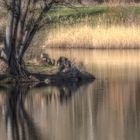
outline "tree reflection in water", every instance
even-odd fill
[[[25,109],[25,103],[26,97],[28,94],[30,90],[28,89],[30,89],[28,85],[18,85],[14,86],[8,86],[8,88],[6,88],[7,93],[6,104],[5,119],[7,140],[41,140],[45,139],[43,138],[39,129],[33,119],[27,112]],[[67,101],[72,95],[81,85],[81,84],[76,85],[74,84],[62,86],[63,85],[52,85],[51,89],[53,87],[57,88],[57,90],[59,94],[59,96],[55,95],[56,100],[59,99],[60,103],[63,103],[63,101]],[[45,94],[45,98],[47,102],[50,102],[54,95],[50,92],[49,94]],[[40,87],[40,85],[38,85],[34,88],[36,88]],[[50,86],[49,87],[45,87],[45,88],[49,88]],[[46,140],[46,137],[45,138]]]
[[[29,89],[27,85],[18,85],[16,86],[10,87],[8,93],[9,91],[8,95],[6,107],[6,124],[7,134],[8,140],[38,140],[40,139],[40,135],[38,130],[31,118],[25,110],[24,106],[24,102]]]

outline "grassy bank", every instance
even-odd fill
[[[105,49],[133,49],[140,48],[140,36],[139,38],[140,32],[140,26],[126,26],[122,25],[110,26],[109,27],[101,25],[94,27],[95,26],[83,25],[79,25],[79,24],[72,27],[61,27],[57,29],[50,32],[48,36],[48,38],[44,45],[44,47],[65,48],[86,48]]]
[[[45,26],[38,33],[34,39],[32,46],[36,47],[38,50],[38,46],[51,47],[62,47],[75,48],[73,47],[80,48],[139,48],[140,41],[139,37],[140,29],[140,4],[127,5],[129,4],[123,5],[108,5],[104,4],[102,5],[96,5],[87,7],[85,6],[76,6],[71,8],[63,7],[56,7],[50,10],[47,18],[47,22]],[[0,16],[1,16],[0,23],[0,44],[2,43],[6,21],[6,12],[2,9],[1,9]]]
[[[61,7],[56,9],[52,9],[49,14],[50,14],[50,18],[51,24],[49,34],[46,30],[46,35],[45,32],[45,27],[43,31],[45,36],[43,41],[42,39],[43,44],[41,44],[45,47],[68,48],[84,48],[113,49],[115,48],[128,49],[140,48],[140,41],[139,37],[140,31],[140,6],[138,5],[121,5],[117,6],[111,5],[97,5],[93,7],[79,7],[71,9],[72,8]]]
[[[107,24],[105,25],[116,24],[129,24],[133,23],[138,24],[140,23],[140,6],[139,4],[127,5],[108,5],[104,4],[102,5],[98,5],[86,7],[75,7],[71,8],[61,7],[52,9],[49,13],[49,23],[53,23],[61,25],[70,25],[80,23],[87,23],[92,25]]]

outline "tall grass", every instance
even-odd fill
[[[87,6],[81,6],[72,8],[62,7],[53,8],[49,11],[46,25],[40,30],[36,36],[33,41],[32,46],[42,46],[42,42],[46,47],[50,47],[81,48],[139,48],[140,44],[139,38],[140,26],[140,4],[133,4],[117,5],[101,4],[103,5]],[[5,10],[0,7],[0,44],[3,43],[3,37],[5,33],[6,20],[7,14]]]
[[[50,11],[50,15],[52,19],[51,19],[56,26],[52,29],[49,32],[47,39],[44,44],[44,46],[48,47],[67,48],[98,48],[103,49],[110,48],[139,48],[140,46],[140,41],[139,37],[140,29],[140,9],[139,5],[129,5],[125,4],[127,5],[100,5],[88,7],[77,7],[76,9],[72,9],[61,7],[57,9]]]
[[[136,26],[134,25],[130,26],[118,25],[114,26],[114,25],[108,27],[103,25],[96,26],[84,25],[81,24],[70,27],[60,27],[52,31],[48,34],[48,38],[44,44],[44,47],[69,48],[86,48],[105,49],[131,49],[140,48],[140,36],[139,38],[140,32],[140,26]]]

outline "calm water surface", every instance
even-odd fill
[[[90,50],[86,51],[80,50],[46,50],[52,56],[57,58],[61,55],[64,55],[79,63],[80,67],[83,67],[96,76],[96,80],[94,82],[84,85],[73,85],[73,84],[65,86],[51,86],[37,89],[33,89],[29,91],[27,87],[21,86],[12,87],[12,86],[0,88],[0,140],[139,140],[140,138],[140,51],[95,51]]]

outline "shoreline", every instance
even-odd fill
[[[20,79],[22,80],[16,80],[16,77],[14,77],[11,75],[5,75],[7,74],[0,75],[0,85],[5,84],[30,84],[28,85],[37,84],[48,85],[54,84],[56,85],[61,84],[59,85],[68,84],[76,84],[87,83],[91,82],[95,80],[95,76],[87,72],[81,73],[82,72],[78,72],[78,73],[74,75],[73,73],[59,73],[53,74],[33,73],[29,75],[30,79],[28,80]]]
[[[97,50],[102,51],[109,51],[113,50],[111,51],[115,50],[113,51],[118,50],[131,50],[129,51],[133,50],[137,50],[135,51],[140,50],[140,45],[139,47],[129,48],[130,47],[126,48],[118,48],[120,47],[116,48],[81,48],[75,47],[71,48],[65,47],[46,47],[45,50],[49,50],[47,49],[52,50],[96,50],[99,51]]]

